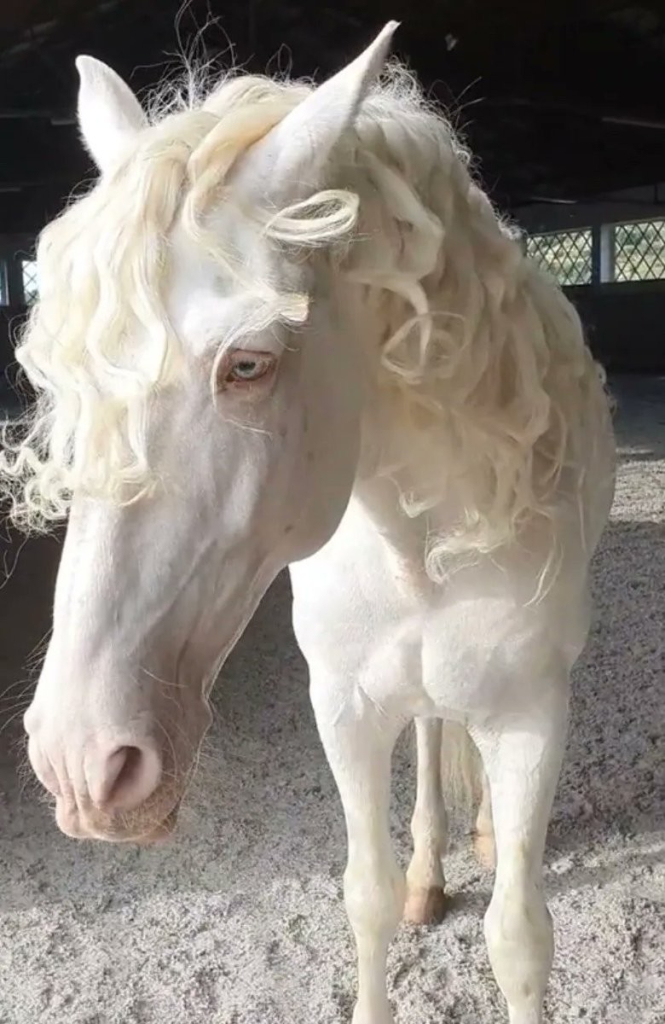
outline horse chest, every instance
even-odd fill
[[[378,545],[346,552],[329,550],[291,568],[294,593],[294,626],[299,644],[311,668],[329,674],[338,687],[359,685],[375,703],[388,712],[406,716],[439,714],[451,717],[484,714],[508,707],[539,675],[537,662],[548,656],[550,648],[538,621],[526,616],[507,598],[482,596],[480,585],[476,594],[457,594],[443,586],[431,584],[417,566],[387,556]]]

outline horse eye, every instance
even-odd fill
[[[262,364],[254,360],[248,360],[237,363],[227,376],[227,379],[233,379],[250,380],[262,374],[263,370]]]
[[[253,353],[239,350],[230,354],[223,377],[223,385],[240,386],[252,383],[265,377],[272,371],[276,362],[275,357],[267,353]]]

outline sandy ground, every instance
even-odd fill
[[[188,812],[176,843],[159,849],[139,850],[79,843],[62,837],[32,783],[20,777],[20,721],[10,722],[20,685],[5,695],[0,747],[0,1021],[4,1024],[335,1024],[348,1021],[354,984],[353,953],[340,896],[345,847],[341,810],[314,729],[303,664],[289,630],[288,584],[283,578],[274,586],[216,687],[217,723],[208,748],[196,805]],[[665,381],[617,381],[623,461],[613,518],[595,566],[598,618],[587,652],[577,670],[570,745],[549,834],[546,878],[558,949],[545,1014],[550,1024],[663,1024],[665,1020],[665,794],[663,653],[665,648]],[[492,878],[475,865],[463,836],[458,834],[448,861],[451,910],[443,926],[426,930],[402,928],[389,957],[389,985],[398,1024],[497,1024],[505,1019],[482,941],[482,917]],[[0,680],[3,690],[25,677],[24,659],[45,631],[57,548],[51,541],[25,547],[12,578],[1,594]],[[412,746],[406,737],[396,756],[393,827],[400,858],[406,863],[413,784]],[[16,553],[4,547],[8,565]]]

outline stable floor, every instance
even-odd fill
[[[278,579],[216,685],[216,719],[195,797],[175,841],[157,850],[76,843],[58,833],[48,806],[24,769],[19,712],[29,656],[46,632],[58,546],[46,541],[0,548],[9,580],[0,592],[0,782],[0,1024],[348,1024],[352,1003],[355,961],[340,895],[346,843],[341,811],[309,710],[305,669],[290,632],[288,582]],[[615,380],[622,465],[612,520],[595,563],[597,622],[577,671],[569,748],[549,834],[545,883],[556,930],[557,954],[547,1002],[547,1024],[662,1024],[665,1017],[665,771],[665,380]],[[402,927],[389,956],[389,986],[398,1024],[496,1024],[505,1020],[482,941],[482,918],[493,880],[472,859],[465,836],[457,832],[447,867],[452,902],[444,925],[422,931]],[[407,863],[414,774],[410,737],[405,737],[396,755],[392,823],[400,859]]]

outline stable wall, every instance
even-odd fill
[[[665,373],[665,281],[617,284],[601,284],[566,289],[566,293],[576,307],[584,325],[589,343],[595,356],[609,372]]]
[[[23,303],[23,290],[21,274],[20,258],[28,257],[34,247],[34,239],[30,236],[14,234],[15,235],[0,235],[0,271],[3,275],[4,293],[9,299],[10,305],[0,305],[0,405],[7,406],[7,398],[12,394],[7,382],[8,375],[13,381],[17,369],[14,359],[14,346],[11,336],[16,334],[16,329],[26,316],[26,309]]]
[[[11,336],[16,334],[18,323],[24,319],[26,312],[24,308],[1,306],[0,311],[0,413],[14,398],[14,394],[9,382],[15,380],[16,372],[18,368],[14,356],[14,343]]]

